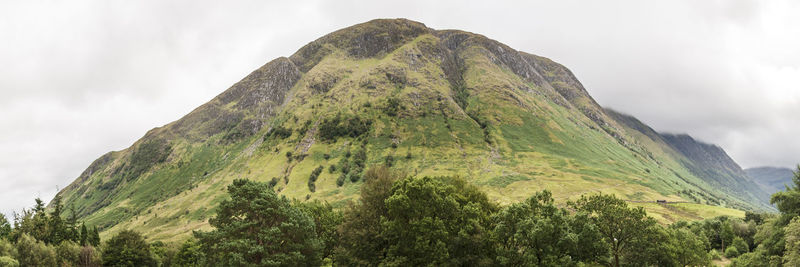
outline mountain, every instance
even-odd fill
[[[792,186],[793,184],[792,178],[794,177],[793,169],[777,167],[757,167],[755,168],[749,168],[744,170],[748,176],[766,192],[769,194],[773,194],[776,192],[785,190],[787,186]]]
[[[461,175],[482,189],[495,201],[505,204],[520,201],[543,189],[549,189],[560,203],[586,193],[613,193],[625,199],[642,202],[659,200],[688,201],[696,204],[658,205],[654,203],[637,203],[663,223],[684,219],[695,219],[722,214],[742,214],[741,210],[769,210],[764,194],[721,149],[685,137],[662,135],[632,117],[605,109],[594,100],[569,69],[549,59],[516,50],[482,35],[456,30],[434,30],[421,23],[402,19],[380,19],[338,30],[308,44],[289,57],[278,58],[257,69],[207,103],[174,122],[150,131],[128,148],[103,155],[58,195],[90,225],[98,225],[106,236],[122,229],[136,229],[157,240],[175,240],[185,237],[194,229],[204,229],[217,204],[226,197],[225,188],[237,177],[269,182],[279,194],[301,200],[324,200],[340,207],[357,196],[362,170],[382,163],[415,176]]]

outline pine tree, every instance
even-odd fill
[[[85,224],[82,224],[80,230],[80,245],[82,246],[86,246],[88,243],[89,236],[89,232],[88,232]]]
[[[89,244],[96,247],[97,246],[100,244],[100,239],[98,231],[96,226],[94,226],[90,233],[88,235],[88,240]]]

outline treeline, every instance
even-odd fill
[[[71,208],[69,215],[65,220],[60,214],[64,213],[64,208],[60,197],[56,197],[53,203],[51,211],[47,212],[43,201],[37,198],[33,209],[23,209],[21,213],[15,213],[13,220],[13,227],[4,215],[0,213],[0,266],[100,266],[99,252],[95,248],[100,244],[100,238],[96,227],[89,228],[84,224],[78,222],[75,211]]]
[[[302,202],[278,196],[269,184],[239,179],[227,188],[230,198],[221,203],[216,216],[209,221],[213,231],[193,233],[193,237],[175,248],[160,242],[148,243],[142,235],[132,231],[122,231],[101,245],[95,237],[87,237],[87,243],[82,243],[83,235],[77,241],[57,236],[73,237],[68,232],[27,231],[21,229],[61,229],[55,212],[46,215],[42,202],[24,219],[15,219],[14,229],[0,221],[0,266],[183,266],[420,266],[709,266],[714,259],[732,258],[732,266],[800,266],[800,166],[794,178],[794,186],[772,197],[781,214],[746,213],[745,218],[720,217],[694,222],[680,222],[667,226],[660,225],[641,208],[628,206],[627,202],[612,195],[585,195],[562,206],[556,205],[549,191],[540,191],[523,202],[502,206],[492,201],[476,187],[459,177],[434,177],[412,178],[383,166],[365,171],[359,200],[339,210],[319,201]],[[25,223],[39,227],[26,228]]]
[[[324,203],[291,201],[276,194],[268,184],[238,179],[228,188],[230,199],[221,203],[216,217],[209,221],[214,230],[207,232],[197,232],[179,249],[175,262],[193,266],[318,266],[323,265],[346,266],[417,266],[422,265],[445,266],[572,266],[595,265],[622,266],[685,266],[706,265],[710,263],[715,240],[708,237],[717,234],[715,227],[702,228],[685,223],[662,227],[641,208],[629,207],[626,202],[611,195],[586,195],[562,208],[555,204],[550,192],[542,191],[520,203],[502,206],[492,201],[479,189],[463,179],[455,177],[433,177],[411,178],[383,167],[366,170],[359,200],[339,211]]]

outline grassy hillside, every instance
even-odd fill
[[[302,200],[321,199],[340,207],[357,196],[364,168],[384,163],[414,176],[455,175],[465,177],[502,204],[517,202],[542,189],[550,189],[558,202],[597,192],[612,193],[629,200],[652,201],[659,199],[699,203],[673,206],[643,205],[663,222],[739,213],[736,209],[762,209],[754,198],[729,193],[735,190],[712,182],[682,163],[693,160],[664,145],[663,140],[635,130],[599,106],[568,69],[548,59],[523,53],[480,35],[458,31],[438,31],[408,20],[376,20],[331,33],[309,44],[290,57],[272,61],[182,119],[153,130],[127,149],[107,154],[92,164],[75,182],[59,193],[89,224],[101,226],[104,236],[125,229],[136,229],[157,240],[178,240],[196,229],[204,229],[217,204],[224,198],[224,189],[235,177],[270,182],[281,195]]]

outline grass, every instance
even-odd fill
[[[428,53],[425,47],[437,44],[438,38],[425,34],[379,57],[357,59],[336,48],[306,73],[289,92],[289,100],[280,112],[265,123],[293,130],[287,138],[270,137],[259,143],[267,133],[267,127],[250,137],[227,144],[220,143],[223,132],[204,140],[172,138],[167,131],[158,132],[170,141],[173,150],[164,164],[157,164],[139,178],[112,191],[95,190],[117,165],[124,163],[131,150],[122,151],[115,161],[93,175],[84,183],[90,190],[84,195],[71,191],[65,192],[68,202],[81,209],[106,202],[105,207],[84,218],[88,224],[104,226],[102,237],[107,237],[123,229],[137,230],[154,240],[179,241],[191,234],[192,230],[208,229],[207,219],[213,216],[216,207],[225,197],[225,189],[234,179],[243,178],[266,182],[275,177],[280,178],[274,189],[288,198],[328,201],[339,208],[356,199],[362,182],[346,182],[340,187],[335,184],[341,170],[329,174],[327,166],[340,162],[348,151],[355,153],[366,139],[367,165],[381,165],[389,154],[395,159],[393,168],[414,176],[461,176],[479,186],[494,200],[504,205],[524,200],[540,190],[550,190],[557,202],[562,204],[583,194],[606,193],[632,200],[656,200],[685,201],[680,191],[686,189],[724,196],[679,165],[676,156],[633,130],[623,128],[630,140],[640,140],[641,150],[626,147],[599,127],[577,108],[563,106],[553,101],[547,94],[527,93],[516,88],[543,89],[518,77],[506,67],[495,64],[480,47],[470,47],[461,52],[465,62],[463,91],[457,104],[454,98],[453,87],[446,81],[440,57]],[[324,141],[316,138],[303,159],[286,159],[287,152],[297,155],[303,154],[305,132],[297,132],[301,127],[313,132],[315,123],[341,113],[372,121],[371,129],[359,138],[342,137]],[[662,223],[713,217],[718,215],[743,216],[740,210],[697,204],[663,205],[638,203]],[[316,180],[316,192],[310,192],[307,182],[312,170],[321,165],[326,167]],[[383,108],[390,97],[401,99],[394,116],[387,115]],[[244,153],[250,146],[258,146],[252,153]],[[575,103],[589,105],[584,98]],[[652,153],[653,160],[641,151]],[[234,110],[234,104],[225,107]]]

